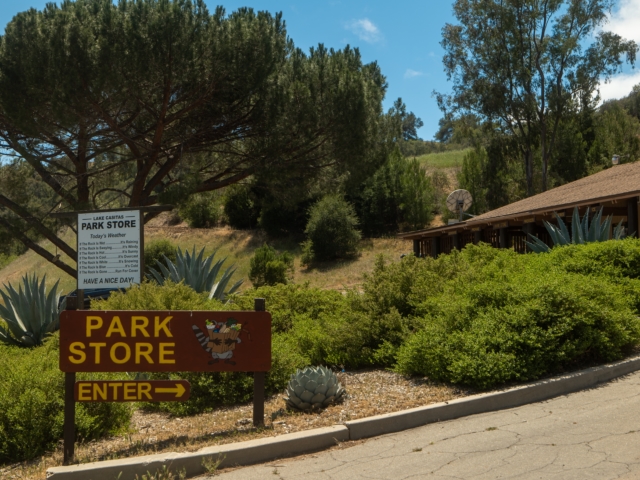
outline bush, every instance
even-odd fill
[[[0,270],[1,270],[6,266],[10,264],[11,262],[17,258],[16,256],[4,254],[5,253],[0,253]]]
[[[286,284],[288,281],[288,276],[292,274],[294,265],[292,255],[286,251],[280,254],[266,244],[255,250],[254,255],[250,261],[250,269],[249,278],[255,287],[266,285]]]
[[[558,255],[518,255],[511,251],[500,251],[484,245],[467,247],[462,251],[432,259],[419,266],[416,259],[409,259],[396,266],[387,267],[374,279],[368,281],[378,289],[369,292],[369,300],[381,311],[399,302],[407,314],[416,316],[421,326],[416,334],[409,337],[398,353],[396,370],[403,373],[426,375],[433,379],[485,388],[507,382],[532,380],[548,374],[588,364],[605,362],[621,358],[628,349],[640,341],[640,322],[638,318],[637,303],[640,282],[628,278],[617,284],[601,271],[585,275],[568,272],[567,267],[571,262],[557,262]],[[384,285],[392,285],[390,294],[377,298]],[[616,249],[607,244],[604,249]]]
[[[149,274],[149,268],[157,268],[157,260],[164,264],[165,262],[164,258],[165,256],[175,263],[176,259],[176,255],[177,245],[166,239],[158,239],[145,244],[144,253],[144,260],[145,272]]]
[[[378,169],[375,174],[363,183],[354,197],[355,206],[365,236],[377,236],[392,233],[405,228],[414,230],[424,228],[431,221],[433,212],[436,208],[436,192],[430,177],[427,177],[425,169],[416,159],[409,160],[402,157],[399,152],[392,153],[383,166]]]
[[[162,285],[152,282],[144,282],[140,285],[134,285],[123,291],[113,292],[107,300],[94,300],[91,305],[93,310],[196,310],[200,311],[207,310],[234,310],[233,306],[225,304],[215,299],[209,299],[207,293],[198,293],[188,286],[182,283],[175,284],[169,280]]]
[[[180,217],[188,223],[191,228],[210,228],[217,225],[220,217],[220,203],[215,193],[202,193],[191,195],[187,201],[179,207],[179,211]]]
[[[328,195],[319,201],[310,209],[309,218],[305,232],[312,243],[313,256],[314,260],[322,261],[352,256],[357,253],[357,246],[361,237],[360,232],[356,229],[358,222],[353,206],[345,201],[342,197],[335,195]]]
[[[246,186],[236,184],[229,187],[223,201],[224,209],[224,213],[227,221],[230,226],[237,229],[249,229],[254,228],[257,224],[259,211],[251,197],[250,189]]]
[[[63,433],[64,401],[64,373],[59,370],[59,335],[55,333],[43,346],[29,349],[4,346],[0,346],[0,361],[3,367],[0,371],[0,462],[5,463],[32,459],[55,447]],[[86,441],[128,428],[131,414],[131,404],[103,402],[105,403],[76,403],[76,433],[79,441]],[[77,380],[104,380],[117,378],[116,374],[96,374],[78,373]]]

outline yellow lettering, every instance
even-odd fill
[[[131,332],[131,337],[136,337],[136,331],[140,331],[145,338],[150,336],[146,329],[149,323],[148,318],[143,316],[132,316],[131,321],[132,321]]]
[[[105,347],[107,343],[99,342],[97,343],[89,343],[89,347],[94,347],[95,353],[95,364],[100,364],[100,348]]]
[[[155,363],[154,362],[149,354],[153,351],[153,345],[149,343],[135,343],[135,363],[140,364],[141,357],[145,357],[147,363],[151,364]]]
[[[113,362],[117,364],[123,364],[130,360],[131,355],[131,351],[130,347],[126,344],[122,342],[119,342],[114,344],[111,348],[110,353],[110,357]],[[116,350],[119,348],[124,348],[125,354],[123,358],[118,358],[116,355]]]
[[[69,350],[73,355],[77,355],[77,358],[73,356],[69,356],[68,358],[71,363],[78,364],[84,363],[86,359],[86,355],[83,350],[85,349],[84,343],[80,342],[74,342],[69,345]]]
[[[79,383],[78,394],[78,400],[81,401],[90,401],[92,400],[91,393],[91,384],[87,383]]]
[[[151,392],[151,385],[152,384],[148,383],[139,382],[138,385],[138,400],[142,400],[142,395],[146,395],[147,399],[150,400],[152,399],[150,392]]]
[[[107,401],[107,393],[108,385],[109,384],[105,383],[102,384],[103,388],[101,390],[100,385],[101,384],[95,383],[93,385],[93,398],[94,400],[98,400],[98,396],[103,400]]]
[[[103,324],[103,321],[101,317],[97,316],[87,316],[86,319],[86,337],[91,337],[91,331],[94,330],[101,328]]]
[[[131,382],[126,382],[124,385],[124,399],[127,400],[135,400],[137,399],[136,394],[136,387],[135,383]]]
[[[164,330],[166,337],[173,337],[169,329],[167,328],[169,323],[173,316],[166,317],[161,323],[159,316],[155,316],[154,321],[155,319],[154,326],[154,337],[159,337],[160,330]]]
[[[122,382],[111,382],[107,385],[111,386],[113,393],[113,399],[114,401],[118,399],[118,387],[121,386],[122,386]]]
[[[121,337],[126,337],[126,334],[119,316],[114,316],[112,320],[106,335],[106,337],[110,337],[112,333],[119,333]]]
[[[174,355],[174,350],[168,350],[168,348],[175,348],[175,343],[159,343],[159,364],[175,364],[175,359],[167,359],[165,355]]]

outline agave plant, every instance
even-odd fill
[[[6,328],[0,325],[0,341],[6,344],[28,347],[40,345],[48,335],[59,329],[59,320],[60,312],[66,308],[66,298],[59,303],[60,295],[57,291],[59,280],[47,294],[45,288],[46,274],[39,283],[35,272],[32,277],[25,275],[17,290],[10,284],[4,286],[6,291],[0,291],[4,305],[0,305],[0,317],[6,324]]]
[[[157,260],[156,263],[161,272],[149,267],[150,273],[147,278],[153,279],[161,285],[167,280],[177,283],[182,281],[199,293],[207,292],[209,297],[224,301],[227,295],[234,293],[244,281],[239,279],[226,293],[225,289],[229,283],[235,270],[232,265],[226,269],[217,283],[216,280],[226,259],[219,260],[214,263],[215,252],[208,257],[204,258],[204,247],[196,256],[195,245],[191,253],[186,249],[184,253],[178,246],[175,265],[169,258],[163,255],[166,265]]]
[[[588,208],[582,220],[579,215],[577,206],[573,212],[571,227],[571,234],[563,221],[555,212],[555,214],[559,226],[555,226],[545,221],[544,225],[551,238],[554,246],[572,244],[581,244],[595,242],[605,241],[609,239],[609,232],[612,220],[611,216],[606,217],[603,223],[602,219],[603,207],[600,208],[589,224],[589,212]],[[540,239],[528,233],[533,242],[526,242],[530,249],[534,252],[539,253],[548,252],[551,248]],[[613,238],[617,240],[622,238],[624,231],[621,221],[614,229]]]
[[[307,367],[303,369],[298,369],[295,374],[292,374],[287,389],[287,396],[285,399],[287,406],[293,409],[307,411],[314,409],[326,407],[331,404],[340,401],[346,392],[339,382],[335,374],[328,368],[321,366],[319,367]]]

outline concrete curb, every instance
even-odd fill
[[[450,401],[388,414],[346,422],[345,424],[349,429],[350,441],[409,429],[435,422],[453,419],[475,414],[511,408],[540,401],[584,389],[640,369],[640,356],[611,364],[595,367],[561,376],[538,381],[501,391],[475,395]]]
[[[640,369],[640,356],[611,364],[595,367],[554,378],[538,381],[501,391],[481,394],[423,407],[351,421],[345,424],[237,443],[204,448],[196,452],[159,454],[62,467],[52,467],[47,470],[47,480],[128,480],[149,472],[154,473],[166,466],[173,472],[185,471],[188,477],[206,473],[202,462],[220,460],[220,467],[247,465],[324,449],[343,441],[354,440],[396,432],[421,426],[430,423],[520,406],[585,389]]]
[[[237,466],[266,461],[276,458],[296,455],[330,447],[340,442],[349,440],[349,430],[341,424],[317,429],[236,443],[204,448],[196,452],[159,454],[61,467],[53,467],[47,470],[47,479],[68,480],[129,480],[149,472],[153,473],[166,467],[176,474],[184,469],[187,477],[206,473],[203,461],[220,461],[219,467]]]

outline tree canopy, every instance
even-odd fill
[[[90,0],[63,1],[61,5],[49,4],[41,11],[33,9],[19,14],[8,24],[0,41],[0,137],[3,156],[14,158],[0,173],[0,227],[73,276],[76,270],[34,244],[34,239],[45,237],[75,261],[75,250],[58,236],[56,227],[46,215],[53,210],[82,210],[146,206],[228,186],[254,175],[303,178],[328,169],[338,175],[355,175],[374,170],[380,162],[371,152],[379,146],[377,137],[386,82],[376,63],[363,64],[358,49],[327,50],[322,44],[305,54],[288,38],[282,16],[243,8],[229,14],[219,6],[212,15],[200,0]],[[35,178],[41,191],[35,197],[23,188]]]
[[[450,96],[437,94],[441,107],[449,114],[454,111],[457,116],[476,115],[496,132],[515,138],[524,166],[528,195],[534,194],[534,165],[540,157],[541,171],[541,190],[547,190],[549,161],[554,151],[561,122],[597,102],[598,84],[619,70],[624,61],[634,64],[638,47],[635,42],[622,39],[619,35],[601,30],[615,0],[455,0],[454,13],[458,23],[444,26],[442,45],[446,52],[443,61],[448,78],[453,81],[453,92]]]

